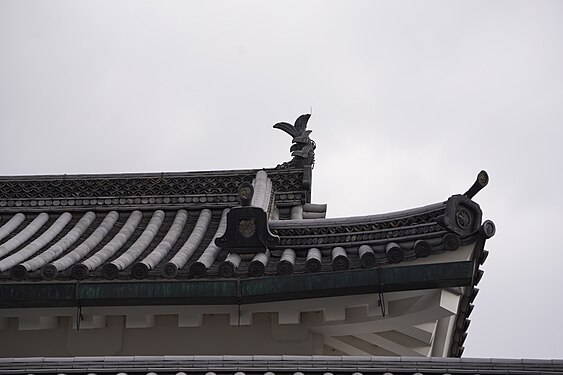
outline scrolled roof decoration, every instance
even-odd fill
[[[471,199],[488,184],[489,177],[486,171],[480,171],[474,183],[466,193],[453,195],[448,200],[446,206],[445,214],[440,216],[437,221],[445,229],[460,236],[468,236],[473,235],[480,231],[486,236],[490,233],[494,234],[494,224],[488,220],[486,227],[482,229],[482,212],[478,204]]]

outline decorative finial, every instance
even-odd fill
[[[306,165],[314,166],[314,152],[316,148],[315,142],[308,137],[312,131],[306,130],[307,124],[311,114],[303,114],[297,118],[294,125],[284,122],[280,122],[274,125],[273,128],[281,129],[292,137],[292,144],[290,151],[293,158],[291,161],[281,164],[276,168],[283,168],[302,167]]]
[[[240,183],[238,190],[238,194],[240,202],[242,206],[250,206],[251,204],[254,192],[254,188],[253,187],[250,183],[245,182],[241,184]]]
[[[486,171],[482,170],[478,175],[475,182],[474,183],[467,192],[463,194],[470,199],[471,199],[481,190],[487,185],[489,181],[489,177]]]

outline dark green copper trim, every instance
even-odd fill
[[[329,272],[243,279],[238,279],[155,281],[98,282],[68,283],[24,283],[14,282],[0,285],[0,308],[34,307],[95,306],[173,305],[224,304],[242,304],[345,295],[466,286],[472,285],[475,265],[474,261],[353,270],[335,272]]]

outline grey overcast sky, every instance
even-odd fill
[[[464,357],[563,358],[563,251],[561,234],[563,133],[563,2],[559,1],[144,1],[0,1],[0,175],[172,171],[271,167],[289,159],[290,137],[271,126],[278,121],[293,122],[300,114],[314,111],[309,126],[317,146],[313,185],[313,202],[328,203],[328,215],[332,217],[389,212],[433,203],[465,191],[482,168],[489,172],[491,184],[475,197],[486,217],[497,224],[497,235],[486,243],[490,251],[473,314]]]

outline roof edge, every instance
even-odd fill
[[[0,285],[0,308],[86,306],[136,306],[162,304],[229,304],[237,305],[288,300],[359,294],[467,286],[472,285],[475,265],[475,261],[451,262],[453,263],[413,265],[396,267],[363,269],[322,273],[313,273],[285,276],[252,278],[240,280],[235,279],[201,280],[194,279],[180,280],[108,282],[7,283]]]

